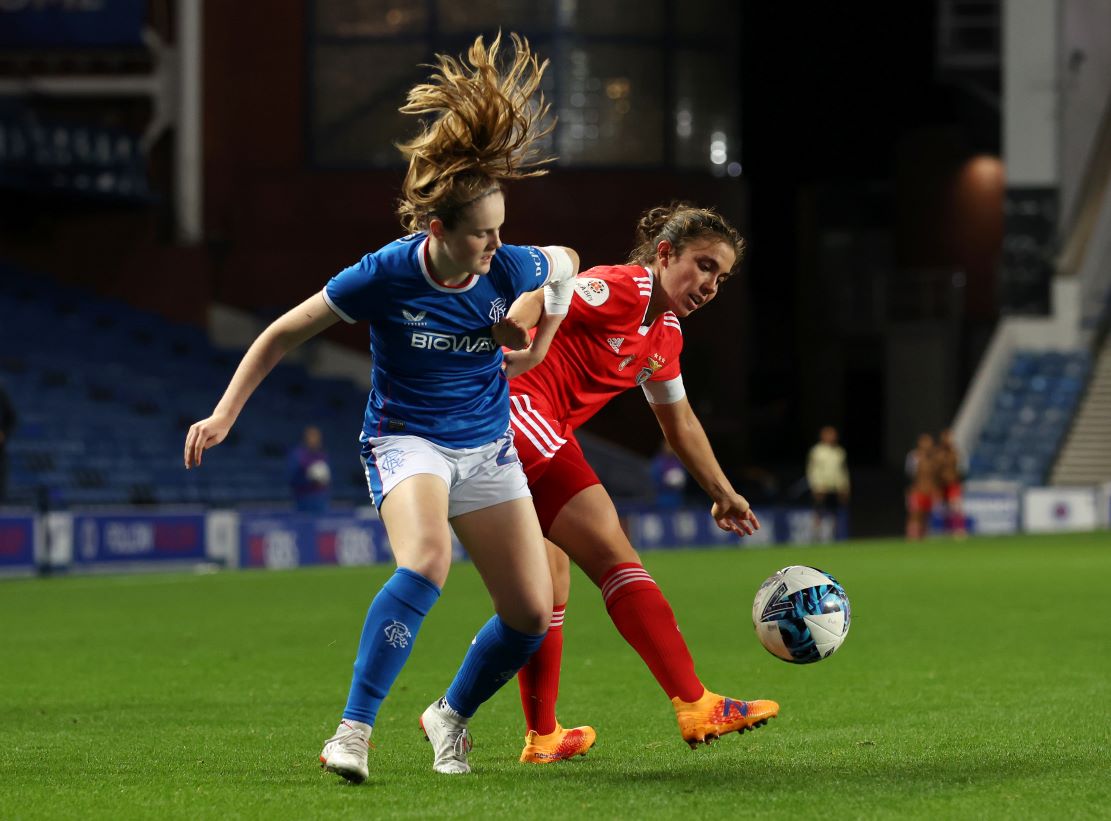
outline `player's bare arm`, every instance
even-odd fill
[[[543,360],[559,327],[568,310],[572,296],[574,279],[578,272],[580,262],[578,254],[572,248],[553,246],[540,249],[548,256],[550,275],[542,291],[543,309],[536,324],[536,333],[528,350],[516,351],[506,356],[506,375],[511,379],[533,367]],[[530,318],[534,310],[530,304],[521,309],[527,310]]]
[[[711,514],[721,529],[732,531],[740,535],[750,535],[761,526],[746,499],[736,492],[720,467],[704,430],[687,399],[683,397],[674,403],[650,405],[668,442],[689,472],[713,501]]]
[[[532,340],[529,331],[536,326],[543,312],[544,290],[538,289],[523,294],[516,299],[503,319],[491,327],[492,334],[499,346],[508,348],[512,351],[518,351],[528,348]]]
[[[546,354],[558,328],[566,314],[553,315],[544,310],[539,320],[535,337],[527,348],[522,350],[514,350],[505,355],[505,369],[506,377],[511,379],[527,371],[541,362]]]
[[[285,354],[337,322],[339,318],[328,306],[321,293],[317,293],[276,320],[263,331],[246,352],[222,397],[210,417],[192,424],[187,434],[184,452],[184,464],[187,469],[201,464],[203,451],[222,442],[250,397],[265,377]]]
[[[536,326],[543,312],[544,294],[542,288],[521,295],[510,307],[506,319],[511,319],[523,328],[530,329]]]

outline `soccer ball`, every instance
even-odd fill
[[[841,646],[850,627],[850,603],[842,586],[831,576],[813,567],[797,565],[783,568],[765,581],[758,590],[753,605],[753,621],[757,636],[767,650],[780,659],[797,664],[812,663],[828,657]]]

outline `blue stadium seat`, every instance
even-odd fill
[[[124,304],[0,265],[0,373],[20,410],[20,429],[9,445],[12,496],[29,499],[43,487],[64,505],[94,505],[140,503],[233,505],[286,501],[285,457],[310,421],[323,429],[335,465],[355,461],[358,428],[366,394],[346,380],[312,378],[300,364],[285,364],[276,369],[246,409],[236,429],[222,447],[207,454],[205,471],[185,471],[180,463],[186,426],[210,413],[242,354],[213,347],[201,329],[174,323]],[[335,498],[367,499],[361,479],[336,470]],[[59,331],[42,335],[44,325]]]
[[[969,461],[969,475],[973,478],[999,478],[1031,484],[1041,484],[1052,465],[1076,409],[1090,370],[1091,357],[1085,352],[1035,351],[1023,350],[1015,353]]]

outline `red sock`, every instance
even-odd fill
[[[558,694],[563,643],[563,623],[566,604],[554,606],[547,635],[540,647],[518,673],[518,680],[522,703],[528,730],[544,735],[554,732],[556,725],[556,703]]]
[[[669,698],[677,697],[685,701],[695,701],[703,695],[704,687],[695,673],[692,657],[680,632],[669,604],[648,572],[639,563],[620,563],[609,569],[601,578],[602,593],[608,611],[619,632],[641,657]]]

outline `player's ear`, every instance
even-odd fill
[[[662,266],[666,266],[669,261],[673,248],[672,244],[667,240],[661,240],[657,246],[657,260]]]
[[[442,219],[436,217],[432,217],[429,223],[428,230],[429,235],[434,237],[439,241],[443,240],[446,232],[446,228]]]

